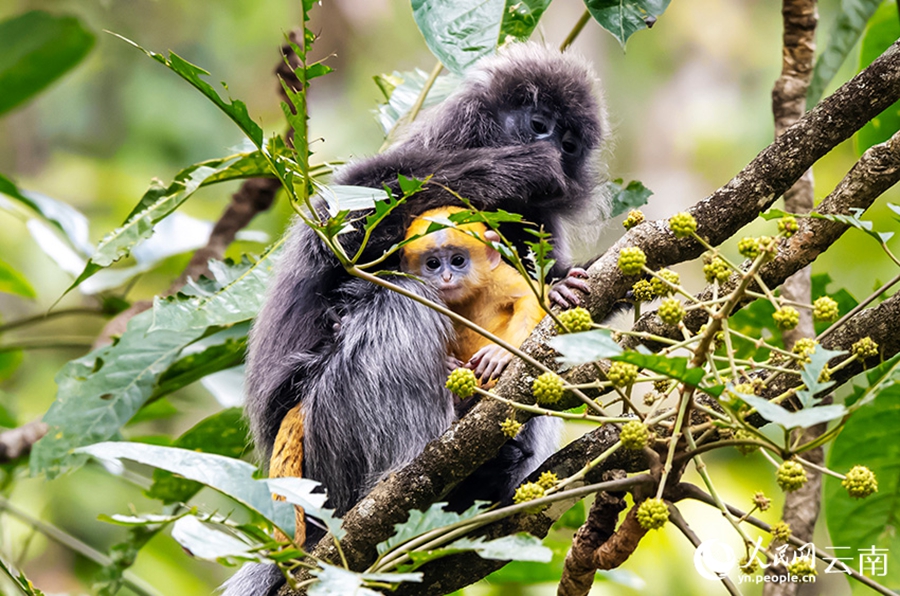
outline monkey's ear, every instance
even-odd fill
[[[501,254],[491,246],[486,246],[486,256],[491,269],[495,269],[501,262]],[[500,237],[498,233],[492,230],[489,230],[484,233],[484,239],[489,242],[500,242]]]

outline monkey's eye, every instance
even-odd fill
[[[457,254],[451,258],[451,264],[455,267],[461,267],[465,265],[466,261],[465,257]]]
[[[568,155],[574,155],[578,153],[580,149],[580,144],[579,140],[571,131],[567,131],[562,137],[561,146],[563,152]]]
[[[440,260],[434,257],[432,257],[427,259],[425,264],[428,269],[432,271],[439,269],[440,265]]]
[[[544,117],[540,115],[532,115],[531,117],[530,124],[532,132],[539,136],[544,136],[549,134],[553,125]]]

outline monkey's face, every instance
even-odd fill
[[[418,269],[414,272],[438,290],[443,301],[449,305],[463,301],[469,297],[471,284],[474,271],[469,250],[464,247],[450,246],[440,246],[421,254],[418,260]]]
[[[563,170],[568,178],[576,177],[585,154],[585,144],[576,131],[569,128],[564,120],[552,111],[529,105],[522,105],[515,108],[501,110],[497,117],[502,127],[501,144],[528,144],[540,142],[547,142],[558,150]]]

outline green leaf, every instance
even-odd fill
[[[704,375],[703,369],[690,367],[688,357],[670,357],[631,351],[626,351],[620,355],[610,358],[613,360],[627,362],[648,370],[662,374],[687,384],[697,387],[702,380]]]
[[[0,90],[0,114],[7,112],[35,95],[78,64],[88,53],[95,41],[94,35],[85,28],[77,18],[69,16],[55,16],[39,11],[32,11],[0,22]]]
[[[162,55],[145,49],[136,43],[120,35],[113,34],[162,64],[183,78],[209,99],[235,123],[259,149],[263,147],[263,132],[261,127],[249,116],[246,105],[238,100],[226,101],[222,99],[213,87],[201,77],[210,75],[207,71],[186,61],[174,53],[170,51],[168,59]]]
[[[125,332],[114,345],[102,347],[81,358],[69,362],[57,375],[58,397],[43,419],[51,427],[47,435],[36,444],[31,457],[33,473],[45,472],[52,477],[70,466],[79,465],[84,459],[71,456],[73,448],[114,438],[121,428],[151,399],[156,399],[205,375],[234,366],[242,359],[248,325],[226,325],[229,329],[207,328],[150,329],[155,313],[149,310],[132,318]],[[205,295],[215,295],[219,288],[214,280],[203,280],[187,287],[185,291],[203,291]],[[176,300],[191,301],[195,296],[180,294]],[[228,266],[219,264],[215,269],[220,272],[227,270]],[[194,352],[184,354],[189,345]]]
[[[807,93],[807,109],[811,109],[820,100],[825,89],[856,44],[882,0],[842,0],[839,14],[830,33],[828,44],[825,49],[816,60],[812,78]],[[896,23],[896,8],[894,8],[894,19]]]
[[[535,29],[541,17],[549,5],[551,0],[507,0],[500,29],[499,43],[506,43],[507,37],[511,37],[521,41],[527,40]]]
[[[380,75],[374,78],[384,93],[387,101],[379,106],[374,115],[386,136],[396,126],[397,122],[407,114],[415,104],[430,75],[419,69],[412,71],[399,72],[395,71],[392,75]],[[460,81],[459,77],[449,74],[443,74],[438,77],[430,89],[422,106],[426,108],[437,104],[441,102],[457,89]]]
[[[654,193],[645,187],[640,181],[632,181],[623,187],[623,179],[606,182],[606,191],[610,197],[612,202],[612,208],[611,217],[615,217],[632,209],[636,209],[647,204],[649,197]]]
[[[585,4],[592,17],[605,29],[611,33],[624,48],[628,38],[637,31],[651,27],[666,9],[669,4],[669,0],[585,0]]]
[[[834,385],[835,381],[821,381],[820,378],[825,367],[830,360],[847,352],[841,351],[828,350],[821,346],[817,346],[814,352],[809,355],[809,362],[804,364],[800,375],[804,385],[804,389],[799,390],[796,394],[800,402],[804,408],[812,407],[815,396],[825,391]]]
[[[608,330],[592,330],[586,332],[567,334],[551,338],[548,342],[553,349],[560,353],[559,362],[572,366],[594,362],[622,354],[622,348],[612,339],[611,334]]]
[[[7,293],[30,299],[36,298],[36,293],[34,289],[23,275],[6,262],[0,259],[0,292]]]
[[[271,492],[283,497],[287,502],[302,508],[307,515],[314,517],[321,521],[332,535],[340,541],[347,533],[341,526],[341,519],[334,516],[334,509],[325,508],[326,494],[320,490],[322,485],[318,482],[307,478],[283,477],[279,478],[272,478],[265,480]]]
[[[449,71],[457,75],[461,74],[481,58],[494,53],[500,34],[500,27],[504,17],[505,0],[412,0],[413,16],[430,50],[444,65]]]
[[[853,554],[834,555],[852,557],[847,563],[857,569],[861,551],[873,548],[889,549],[888,560],[893,562],[900,553],[900,538],[895,531],[896,520],[900,517],[900,478],[896,471],[900,468],[900,443],[896,439],[900,421],[900,386],[895,385],[877,397],[873,404],[855,413],[849,420],[828,451],[828,468],[839,473],[845,473],[855,465],[865,465],[876,474],[879,491],[863,499],[854,499],[849,496],[839,480],[830,476],[825,476],[824,491],[826,520],[832,544],[851,548],[835,551]],[[887,576],[877,577],[880,584],[895,587],[900,584],[900,569],[894,564],[887,566]]]
[[[193,295],[187,296],[183,293],[167,298],[155,297],[152,313],[153,321],[150,331],[204,329],[211,327],[224,327],[247,321],[256,316],[262,306],[266,287],[275,265],[283,252],[284,237],[274,244],[254,264],[245,258],[239,263],[212,262],[209,267],[215,281],[203,279],[188,285]]]
[[[166,470],[202,484],[228,496],[261,515],[287,535],[294,535],[294,508],[290,503],[273,500],[266,481],[253,479],[256,468],[250,464],[237,459],[185,449],[126,442],[105,442],[79,448],[77,452],[105,461],[128,460]]]
[[[879,56],[900,37],[900,22],[897,3],[892,0],[883,3],[878,9],[870,21],[861,45],[860,54],[860,70],[866,67]],[[900,129],[900,100],[889,107],[869,122],[855,135],[857,152],[861,154],[873,145],[881,143],[887,140]]]
[[[821,219],[843,224],[854,228],[863,232],[873,238],[880,243],[885,243],[893,237],[894,232],[877,232],[874,228],[873,222],[868,220],[861,220],[860,216],[864,213],[864,209],[854,208],[850,208],[852,215],[810,213],[810,217]]]
[[[202,337],[203,330],[171,331],[163,330],[148,332],[153,313],[145,312],[132,318],[125,332],[116,344],[97,349],[83,357],[67,363],[55,378],[58,387],[57,398],[43,419],[49,426],[48,433],[34,446],[30,461],[32,473],[46,473],[52,478],[71,466],[80,465],[84,458],[71,455],[75,448],[115,437],[121,429],[154,393],[158,379],[176,360],[184,348]]]
[[[177,439],[174,446],[199,452],[215,454],[233,458],[240,458],[247,450],[247,428],[240,408],[229,408],[204,419]],[[148,497],[158,499],[168,504],[188,501],[192,497],[203,487],[200,483],[175,476],[170,472],[157,468],[153,474],[153,484],[146,492]]]
[[[406,522],[394,525],[395,532],[392,537],[376,546],[377,553],[382,554],[428,531],[450,525],[473,517],[484,511],[488,503],[479,501],[462,513],[457,513],[443,510],[447,503],[436,503],[432,505],[424,512],[416,510],[410,512],[410,516]]]
[[[99,271],[131,253],[133,247],[153,234],[156,224],[171,214],[200,188],[210,184],[247,176],[257,176],[261,174],[245,160],[252,157],[254,164],[259,165],[258,152],[233,155],[193,164],[177,173],[170,186],[164,186],[155,179],[140,201],[119,228],[109,233],[100,243],[82,272],[66,291],[70,291]]]
[[[787,429],[800,428],[807,428],[814,425],[843,417],[847,412],[846,408],[842,405],[837,404],[807,408],[794,412],[790,412],[780,405],[774,404],[760,397],[747,394],[735,393],[743,401],[757,410],[762,417]]]
[[[172,529],[172,537],[194,557],[209,561],[227,563],[238,561],[257,561],[260,557],[253,552],[255,546],[246,543],[224,532],[211,528],[193,516],[185,516],[175,522]]]

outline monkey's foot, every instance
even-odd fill
[[[551,302],[564,308],[572,308],[581,305],[581,298],[572,290],[577,290],[586,294],[590,292],[590,287],[584,280],[588,278],[588,274],[586,270],[582,268],[575,267],[570,269],[565,278],[555,284],[550,290],[549,295]]]
[[[480,382],[487,383],[490,379],[499,377],[502,372],[512,359],[512,354],[503,348],[495,344],[491,344],[478,350],[466,364],[466,367],[472,369]]]

